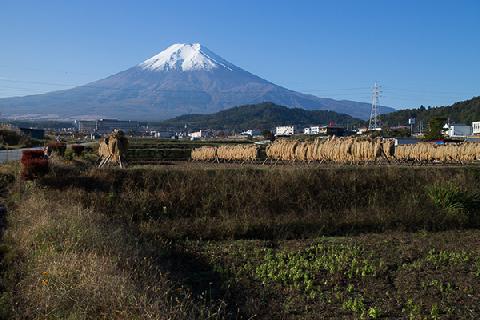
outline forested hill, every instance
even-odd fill
[[[193,129],[233,129],[237,130],[258,129],[270,129],[275,126],[282,125],[294,125],[302,127],[312,125],[326,125],[332,121],[339,125],[356,125],[363,124],[363,121],[344,114],[337,113],[332,111],[316,110],[306,110],[298,108],[289,108],[268,102],[258,104],[248,105],[235,107],[212,114],[194,114],[184,115],[161,122],[161,126],[175,127],[180,128],[186,124]]]
[[[437,117],[441,117],[449,119],[452,122],[469,124],[474,121],[480,121],[480,97],[476,97],[468,100],[455,103],[451,106],[446,106],[429,108],[421,107],[417,109],[409,109],[401,110],[380,116],[384,125],[392,126],[401,125],[406,125],[409,118],[416,118],[417,122],[422,121],[427,124],[430,119]]]

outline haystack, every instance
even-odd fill
[[[107,137],[100,141],[99,146],[98,152],[100,157],[100,162],[99,167],[102,167],[108,163],[111,164],[116,165],[118,164],[123,169],[126,165],[126,155],[128,148],[128,140],[124,134],[122,130],[116,130],[111,134]]]

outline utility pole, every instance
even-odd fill
[[[375,83],[373,88],[372,95],[372,103],[371,114],[370,116],[368,129],[369,131],[378,129],[379,121],[378,116],[378,112],[377,107],[378,109],[378,103],[381,92],[381,87],[376,84],[378,83]]]

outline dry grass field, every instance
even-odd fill
[[[0,178],[2,182],[1,198],[7,209],[1,248],[1,267],[2,279],[0,303],[1,317],[7,319],[338,319],[378,319],[382,318],[429,319],[478,318],[480,314],[480,225],[479,166],[434,167],[388,166],[280,166],[192,164],[100,170],[77,164],[56,163],[48,175],[32,182],[16,179],[18,168],[14,166],[2,167]]]

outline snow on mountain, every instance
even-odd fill
[[[162,71],[177,70],[181,71],[206,70],[210,70],[221,67],[233,71],[234,66],[209,50],[204,46],[198,43],[192,44],[173,44],[165,50],[141,63],[139,66],[144,69],[156,71]]]

